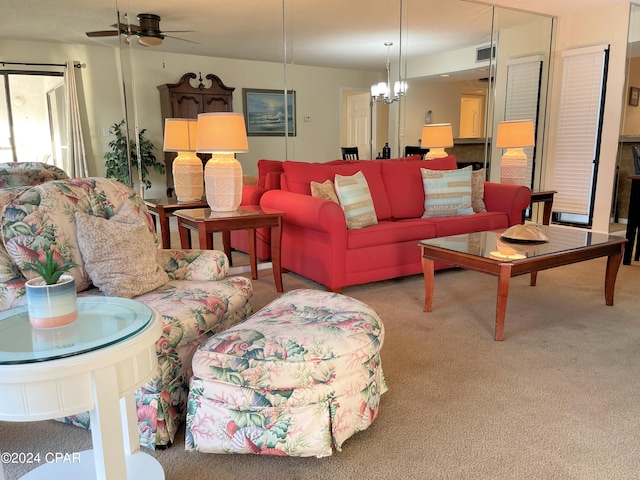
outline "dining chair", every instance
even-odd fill
[[[342,155],[343,160],[359,160],[358,147],[341,147]]]
[[[428,153],[429,149],[427,148],[422,148],[418,146],[405,146],[405,157],[413,156],[414,155],[418,155],[424,160],[426,154]]]
[[[632,150],[633,159],[634,163],[635,175],[640,175],[640,148],[635,146],[631,146]]]

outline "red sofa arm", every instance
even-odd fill
[[[503,212],[507,214],[509,219],[509,226],[522,223],[523,211],[528,208],[531,202],[531,192],[529,188],[521,185],[504,184],[492,182],[484,182],[484,200],[487,210],[491,212]]]
[[[261,197],[260,206],[285,212],[284,223],[292,224],[307,229],[321,231],[343,236],[346,240],[346,220],[342,208],[334,202],[306,195],[280,190],[269,190]]]
[[[256,186],[243,185],[242,194],[242,198],[241,205],[259,205],[261,197],[267,190],[264,188]]]

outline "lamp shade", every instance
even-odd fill
[[[429,151],[424,158],[428,160],[430,159],[446,157],[447,155],[443,148],[453,146],[453,137],[451,124],[430,124],[428,125],[424,125],[422,131],[421,148],[428,148]]]
[[[522,120],[520,121],[512,121],[500,122],[497,127],[496,144],[496,148],[516,148],[529,147],[535,145],[533,122],[532,120]]]
[[[224,112],[198,114],[198,126],[196,148],[198,152],[211,153],[212,157],[206,164],[204,173],[206,197],[211,210],[215,212],[229,212],[237,210],[241,202],[242,196],[242,168],[240,164],[235,158],[234,154],[248,152],[248,144],[245,127],[244,116],[240,113]]]
[[[203,193],[203,170],[202,161],[196,155],[197,119],[165,118],[164,142],[163,150],[167,152],[178,152],[178,156],[173,160],[172,169],[174,187],[178,201],[191,202],[201,200]]]
[[[166,118],[165,122],[163,151],[168,152],[191,151],[196,151],[197,123],[197,119],[171,118]]]
[[[444,148],[453,146],[453,140],[451,124],[431,124],[429,125],[424,125],[422,131],[421,148]]]
[[[196,148],[196,152],[207,153],[244,153],[248,152],[248,143],[246,133],[245,123],[243,114],[232,112],[215,112],[211,113],[203,113],[198,115],[198,126]]]

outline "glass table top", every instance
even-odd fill
[[[209,219],[228,219],[273,214],[280,213],[273,210],[264,209],[259,206],[249,205],[245,205],[234,211],[224,212],[217,212],[213,211],[209,208],[197,208],[185,210],[177,210],[173,212],[176,216],[190,220],[200,222]]]
[[[109,346],[127,339],[145,328],[153,318],[151,308],[140,302],[124,298],[95,296],[97,297],[78,297],[78,319],[71,324],[62,327],[43,329],[33,328],[29,322],[27,308],[24,306],[0,312],[0,365],[28,363],[50,360],[77,355]]]
[[[435,238],[421,241],[419,245],[428,245],[485,258],[489,258],[500,261],[514,262],[540,256],[556,254],[586,247],[611,243],[624,242],[624,237],[555,226],[538,225],[549,237],[549,242],[533,242],[508,240],[501,237],[502,231],[489,231]]]
[[[161,206],[166,207],[185,208],[191,206],[196,206],[200,207],[208,205],[205,198],[201,199],[198,201],[180,201],[173,197],[164,197],[160,198],[143,199],[147,205],[156,206],[154,207]]]

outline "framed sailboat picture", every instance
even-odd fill
[[[243,88],[243,105],[246,127],[248,136],[296,136],[296,118],[295,91],[289,89],[286,94],[281,90],[253,89]]]

